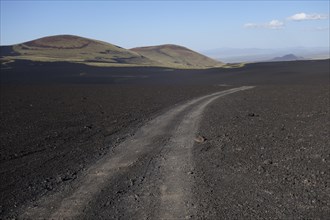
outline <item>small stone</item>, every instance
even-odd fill
[[[251,117],[259,117],[259,115],[254,113],[249,113],[248,116]]]
[[[92,125],[87,125],[83,127],[86,129],[92,129]]]
[[[269,159],[268,159],[264,161],[263,164],[273,164],[273,161]]]
[[[301,138],[297,140],[297,143],[301,143],[305,141],[303,140],[305,139]]]
[[[204,137],[200,135],[194,138],[194,140],[195,142],[200,143],[204,143],[207,139]]]

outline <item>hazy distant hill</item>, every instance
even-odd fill
[[[167,45],[152,46],[146,47],[141,47],[130,49],[150,59],[160,63],[166,66],[170,66],[188,68],[197,68],[218,67],[222,65],[221,62],[214,60],[201,54],[184,47],[176,45],[167,44]]]
[[[101,63],[120,64],[128,64],[151,65],[155,63],[147,58],[142,56],[139,54],[129,50],[104,42],[81,37],[69,35],[59,35],[55,36],[46,37],[16,45],[1,47],[1,56],[12,56],[12,58],[33,60],[38,61],[60,61]]]
[[[301,60],[305,59],[303,57],[299,57],[293,54],[288,54],[280,57],[276,57],[270,60],[271,61],[276,61],[274,62],[281,61],[292,61]]]
[[[262,48],[264,49],[258,48],[219,48],[210,50],[206,50],[202,51],[202,53],[214,59],[219,60],[230,63],[245,62],[260,62],[269,61],[275,57],[279,57],[284,55],[282,54],[294,54],[297,56],[301,56],[307,59],[325,59],[330,58],[330,52],[328,47],[288,47],[286,48]]]
[[[95,65],[104,66],[159,66],[175,68],[199,68],[216,67],[221,65],[221,63],[198,53],[183,47],[174,45],[167,45],[151,47],[136,48],[132,50],[125,49],[109,43],[104,42],[72,35],[59,35],[55,36],[51,36],[38,39],[20,44],[8,46],[1,46],[0,51],[1,58],[6,60],[23,59],[38,61],[60,61],[77,62]]]

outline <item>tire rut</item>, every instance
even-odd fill
[[[162,219],[178,219],[190,217],[194,215],[194,208],[190,197],[192,180],[189,175],[192,169],[192,157],[191,150],[194,144],[194,137],[197,130],[201,114],[207,105],[219,97],[240,91],[253,88],[252,86],[244,86],[214,93],[194,99],[181,105],[175,107],[163,114],[150,121],[144,126],[133,136],[117,146],[113,153],[109,153],[87,170],[85,174],[77,181],[76,186],[63,192],[45,197],[38,201],[36,206],[27,207],[24,211],[20,218],[43,219],[71,219],[81,217],[86,213],[86,207],[101,194],[103,189],[115,178],[129,174],[129,170],[141,162],[140,160],[149,160],[142,163],[148,173],[149,179],[143,182],[140,187],[146,186],[149,182],[158,183],[147,188],[155,192],[152,194],[158,197],[151,200],[156,202],[155,209],[147,211],[149,213],[140,213],[140,216]],[[148,196],[145,196],[140,203],[150,204]]]

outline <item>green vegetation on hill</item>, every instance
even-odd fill
[[[131,49],[131,51],[134,51],[152,60],[159,62],[165,66],[169,66],[181,68],[202,68],[219,67],[223,65],[223,64],[210,58],[189,49],[181,46],[175,45],[159,45],[161,46],[140,47]]]
[[[11,58],[18,59],[25,59],[39,61],[64,61],[73,62],[104,63],[115,64],[119,63],[124,64],[149,65],[155,65],[155,63],[147,58],[144,57],[139,54],[111,44],[103,42],[71,35],[60,35],[56,36],[47,37],[12,46],[12,50],[17,54]]]
[[[169,45],[135,48],[131,50],[125,49],[109,43],[71,35],[59,35],[55,36],[51,36],[38,39],[20,44],[9,46],[1,46],[1,59],[6,62],[17,59],[23,59],[37,61],[57,61],[76,62],[99,66],[156,66],[176,68],[204,68],[219,67],[223,64],[219,62],[193,51],[183,47],[174,45]]]

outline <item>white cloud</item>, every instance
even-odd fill
[[[328,17],[328,15],[322,14],[310,14],[302,13],[298,13],[293,15],[287,18],[289,19],[287,20],[298,21],[315,20],[320,20],[329,18]]]
[[[259,24],[255,23],[247,23],[243,26],[246,28],[254,28],[271,29],[282,29],[284,27],[284,23],[278,20],[273,20],[267,23],[263,23]]]
[[[243,25],[245,26],[243,27],[248,28],[258,28],[260,25],[253,23],[247,23]]]
[[[267,24],[266,25],[267,28],[275,29],[279,29],[284,27],[284,23],[278,20],[273,20]]]

